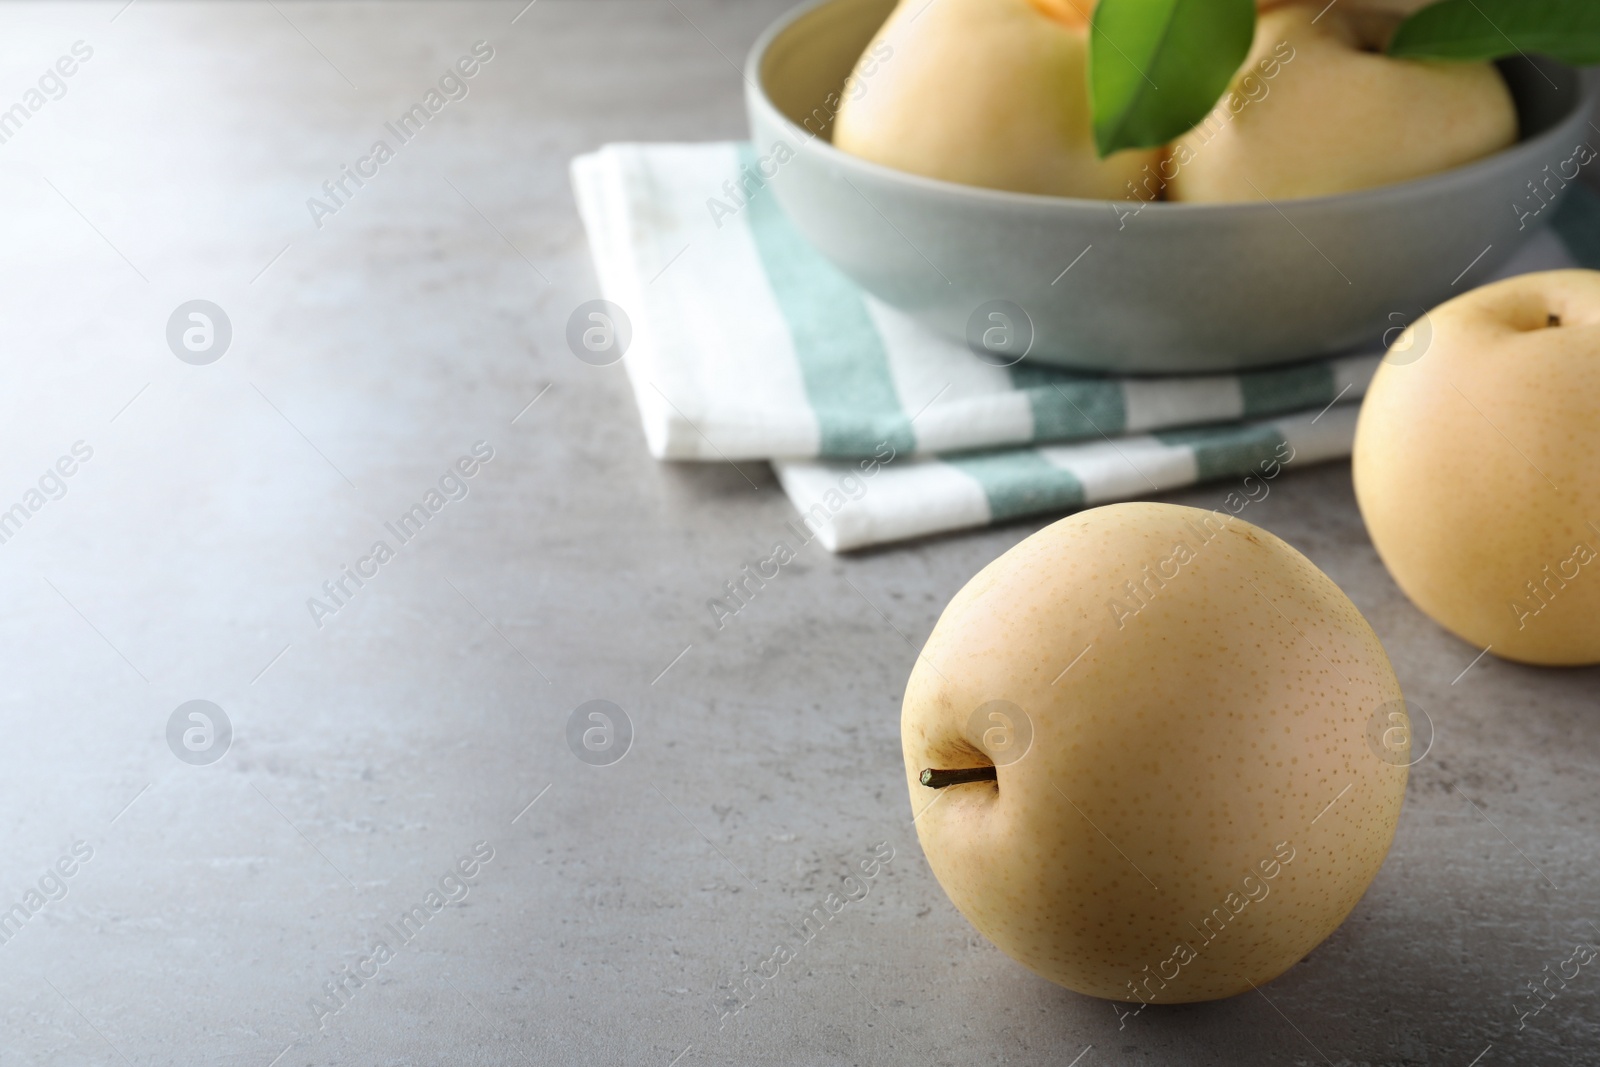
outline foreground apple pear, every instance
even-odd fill
[[[983,569],[946,606],[909,679],[901,717],[905,767],[919,839],[932,870],[956,907],[982,933],[1029,970],[1078,992],[1133,1003],[1189,1002],[1231,996],[1282,974],[1332,932],[1358,902],[1386,856],[1402,804],[1409,747],[1400,688],[1380,643],[1357,609],[1325,574],[1280,539],[1233,516],[1165,504],[1130,503],[1084,511],[1037,532]]]
[[[1399,20],[1382,12],[1352,10],[1320,3],[1286,3],[1260,13],[1251,52],[1222,101],[1200,125],[1175,141],[1161,167],[1170,200],[1208,202],[1276,200],[1337,194],[1411,180],[1468,163],[1511,145],[1517,139],[1517,120],[1510,92],[1492,63],[1402,60],[1379,54]]]
[[[1093,141],[1087,82],[1088,40],[1083,13],[1091,4],[1082,0],[901,0],[865,52],[843,94],[832,140],[841,150],[896,169],[953,182],[1020,192],[1090,198],[1117,198],[1126,195],[1127,183],[1158,158],[1155,151],[1124,151],[1099,160]]]
[[[1538,665],[1600,664],[1600,322],[1600,271],[1566,270],[1520,276],[1476,289],[1437,307],[1399,338],[1375,377],[1360,413],[1353,456],[1356,497],[1373,543],[1397,584],[1423,612],[1466,641],[1502,657]]]

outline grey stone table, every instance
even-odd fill
[[[733,138],[743,125],[735,61],[785,0],[451,4],[162,4],[0,7],[0,121],[0,322],[0,509],[25,504],[0,546],[0,908],[19,904],[0,944],[0,1064],[976,1064],[1572,1064],[1600,1062],[1600,973],[1586,967],[1519,1033],[1515,998],[1599,934],[1600,673],[1521,669],[1477,654],[1424,620],[1390,584],[1363,533],[1342,464],[1286,475],[1249,516],[1304,550],[1350,593],[1383,638],[1409,694],[1437,723],[1386,867],[1346,925],[1262,995],[1146,1013],[1120,1030],[1114,1009],[1035,979],[974,934],[943,896],[919,854],[900,774],[897,707],[914,651],[955,589],[1039,522],[834,559],[815,545],[720,633],[704,605],[792,515],[767,470],[661,465],[648,458],[621,368],[583,365],[562,342],[567,314],[596,290],[565,176],[568,158],[608,140]],[[748,977],[881,841],[894,859],[769,982]],[[621,706],[634,730],[626,759],[586,766],[566,740],[573,709],[596,698]],[[482,40],[438,116],[381,162],[370,145]],[[444,505],[418,533],[385,533],[432,490]],[[168,321],[193,299],[221,308],[209,339],[182,312],[170,347]],[[1204,486],[1169,499],[1212,506],[1223,490]],[[726,1019],[732,987],[748,982],[754,1001]]]

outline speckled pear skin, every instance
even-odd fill
[[[1226,998],[1277,977],[1333,932],[1354,907],[1379,869],[1391,843],[1405,792],[1409,744],[1402,736],[1384,760],[1367,740],[1373,713],[1402,699],[1399,685],[1376,634],[1330,578],[1284,541],[1229,514],[1155,503],[1127,503],[1081,512],[1036,533],[984,568],[947,605],[909,678],[902,714],[902,743],[915,825],[928,862],[953,903],[979,931],[1031,971],[1078,992],[1113,1000],[1170,1003]],[[991,700],[1010,700],[1027,714],[1034,736],[1025,756],[997,767],[997,780],[932,790],[918,781],[921,770],[989,764],[986,736],[970,724],[973,710]],[[1125,582],[1145,584],[1137,600]]]
[[[1326,196],[1395,184],[1442,172],[1482,159],[1515,143],[1519,134],[1515,102],[1501,74],[1488,62],[1421,62],[1381,54],[1400,18],[1363,16],[1361,11],[1308,2],[1277,5],[1258,19],[1253,46],[1226,94],[1208,118],[1175,141],[1164,173],[1173,175],[1166,194],[1173,201],[1246,203]]]
[[[833,132],[833,144],[845,152],[907,172],[975,186],[1057,196],[1117,199],[1160,154],[1154,150],[1124,150],[1102,160],[1095,149],[1086,75],[1089,54],[1086,10],[1058,0],[938,0],[901,0],[864,53],[856,69],[857,89],[845,91]]]
[[[1539,665],[1572,666],[1600,663],[1600,509],[1600,271],[1561,270],[1521,275],[1469,291],[1431,310],[1426,318],[1400,337],[1375,377],[1358,421],[1352,460],[1355,495],[1374,545],[1395,581],[1422,611],[1463,640],[1510,660]]]

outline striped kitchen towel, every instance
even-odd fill
[[[1350,455],[1358,406],[1341,404],[1278,418],[1106,439],[1090,443],[999,450],[917,459],[883,449],[881,455],[854,461],[779,461],[775,465],[786,493],[800,513],[804,531],[835,552],[1048,513],[1062,513],[1086,506],[1140,498],[1203,481],[1230,478],[1238,484],[1220,487],[1216,507],[1237,514],[1272,491],[1270,483],[1286,469]]]
[[[1123,378],[1081,374],[1029,364],[998,368],[864,293],[804,242],[767,193],[739,189],[741,170],[759,162],[747,143],[612,145],[572,161],[572,179],[603,295],[627,317],[625,365],[652,454],[664,460],[772,459],[788,495],[826,547],[835,551],[1142,495],[1207,479],[1258,473],[1262,463],[1297,464],[1349,455],[1355,408],[1381,356],[1375,352],[1266,370],[1217,375]],[[1600,212],[1592,198],[1570,200],[1562,215],[1589,248],[1600,248]],[[1572,265],[1560,241],[1545,235],[1518,256],[1516,271]]]

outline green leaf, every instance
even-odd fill
[[[1088,76],[1096,146],[1102,158],[1120,149],[1154,147],[1165,144],[1198,124],[1217,102],[1249,52],[1254,32],[1256,10],[1254,0],[1100,0],[1090,24]]]
[[[1591,0],[1444,0],[1416,12],[1400,26],[1388,49],[1395,57],[1482,61],[1526,53],[1541,53],[1567,63],[1584,65],[1600,63],[1600,5]]]

